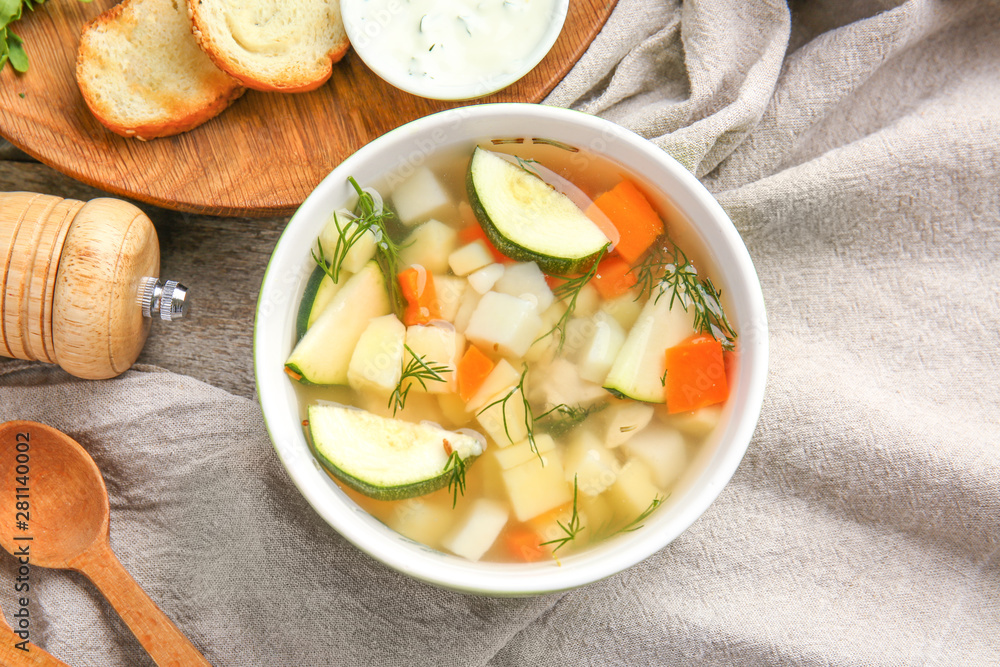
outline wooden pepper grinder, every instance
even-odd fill
[[[120,199],[101,198],[85,202],[28,192],[0,193],[0,355],[57,364],[72,375],[89,379],[107,379],[118,375],[132,366],[142,349],[154,315],[168,321],[182,317],[188,309],[187,289],[173,281],[159,281],[159,247],[156,232],[150,219],[137,207]]]

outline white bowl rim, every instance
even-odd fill
[[[361,14],[365,0],[341,0],[340,8],[346,33],[354,51],[370,70],[387,83],[403,91],[423,98],[446,101],[472,100],[482,98],[499,91],[517,82],[537,66],[550,51],[561,33],[568,13],[570,0],[555,0],[555,6],[551,21],[542,37],[520,69],[503,76],[484,77],[474,84],[460,85],[418,80],[408,76],[403,72],[382,66],[383,60],[372,56],[368,47],[373,42],[360,32],[360,22],[355,18]]]
[[[611,576],[637,563],[669,544],[709,508],[735,473],[751,441],[762,407],[768,366],[767,323],[762,291],[751,258],[738,232],[718,202],[690,172],[655,145],[617,124],[580,112],[535,104],[499,103],[458,107],[420,118],[382,135],[343,161],[311,193],[290,220],[277,243],[265,271],[255,313],[254,367],[258,398],[275,451],[295,485],[324,520],[358,548],[396,570],[423,581],[454,590],[497,596],[525,596],[571,589]],[[663,507],[647,521],[650,525],[563,560],[558,568],[548,562],[537,564],[472,563],[410,542],[359,509],[321,472],[307,445],[296,415],[285,415],[274,383],[286,380],[281,368],[264,367],[271,335],[263,324],[271,295],[281,291],[283,279],[277,277],[276,267],[287,255],[302,256],[303,249],[292,245],[291,235],[321,212],[326,217],[330,190],[344,190],[347,178],[373,154],[410,142],[435,128],[452,127],[466,119],[523,126],[513,133],[544,137],[537,124],[546,121],[553,129],[570,123],[610,142],[611,149],[596,151],[644,175],[651,169],[672,179],[706,217],[691,221],[697,229],[709,229],[722,240],[726,258],[733,263],[720,268],[733,279],[721,279],[716,282],[740,298],[732,300],[743,314],[738,322],[740,334],[740,368],[731,394],[743,397],[737,413],[734,399],[727,402],[730,413],[723,436],[730,445],[712,453],[712,467],[699,492],[666,515]],[[614,157],[618,140],[630,157],[626,160]],[[510,134],[501,128],[493,136]],[[664,530],[652,529],[669,521]]]

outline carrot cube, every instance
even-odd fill
[[[677,345],[666,350],[665,357],[665,397],[668,414],[691,411],[725,401],[729,394],[722,344],[709,335],[697,334]]]

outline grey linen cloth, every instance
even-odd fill
[[[409,580],[359,552],[320,520],[296,491],[272,451],[256,404],[185,377],[142,366],[108,382],[77,382],[56,369],[14,361],[0,363],[0,417],[43,420],[74,435],[92,454],[104,473],[111,498],[112,544],[128,570],[215,665],[1000,665],[1000,411],[997,406],[1000,329],[1000,4],[967,0],[888,2],[779,2],[712,0],[685,3],[621,0],[606,28],[548,101],[606,117],[647,136],[697,174],[728,210],[755,260],[769,310],[771,361],[767,396],[755,438],[735,478],[705,515],[671,545],[619,575],[572,592],[527,599],[492,599],[452,593]],[[89,583],[77,575],[34,568],[32,639],[72,665],[142,665],[149,659]],[[0,591],[13,591],[11,558],[2,557]]]

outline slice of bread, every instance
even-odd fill
[[[219,114],[241,95],[244,89],[237,81],[216,67],[198,46],[193,34],[185,0],[124,0],[84,26],[77,58],[76,78],[85,102],[97,119],[112,131],[124,136],[145,139],[174,135],[194,128]]]
[[[332,65],[343,57],[350,45],[340,16],[340,0],[187,0],[195,35],[201,47],[219,67],[251,89],[274,92],[304,92],[317,88],[328,80],[332,73]]]

